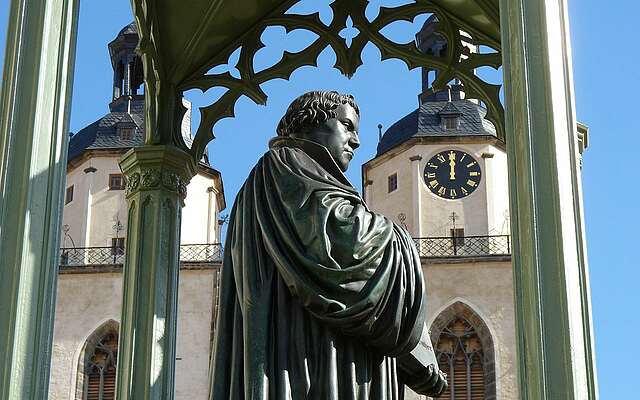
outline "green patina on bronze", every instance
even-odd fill
[[[311,92],[294,101],[279,126],[280,136],[271,141],[269,151],[258,161],[238,194],[231,215],[224,254],[219,315],[213,369],[212,399],[353,399],[394,400],[403,398],[404,382],[409,380],[414,388],[426,394],[442,393],[447,382],[436,366],[417,365],[402,361],[417,345],[425,328],[425,290],[419,256],[410,235],[390,220],[369,210],[357,191],[343,175],[355,149],[359,146],[357,109],[348,104],[351,100],[334,92]]]

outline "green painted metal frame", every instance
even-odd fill
[[[127,254],[124,269],[122,316],[118,357],[118,369],[116,398],[120,400],[157,399],[170,400],[174,397],[176,331],[177,327],[180,225],[187,183],[197,172],[197,165],[189,154],[173,146],[148,145],[132,149],[123,156],[120,165],[127,178],[126,197],[129,205],[128,210]]]
[[[588,274],[584,236],[578,143],[576,126],[567,7],[565,0],[501,0],[505,87],[507,139],[514,264],[516,315],[519,349],[520,390],[522,399],[594,399],[598,397],[592,334]]]
[[[0,281],[0,399],[40,400],[47,398],[53,329],[60,224],[62,213],[62,194],[64,190],[69,111],[74,63],[78,12],[78,0],[13,0],[11,4],[0,107],[0,251],[3,277]]]

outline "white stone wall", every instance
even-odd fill
[[[122,287],[122,275],[119,271],[112,273],[65,273],[59,274],[49,396],[53,400],[75,400],[75,396],[79,358],[87,338],[100,326],[111,319],[120,322]],[[180,272],[176,358],[176,400],[192,400],[207,399],[210,337],[215,290],[214,281],[217,269],[182,270]]]
[[[507,157],[505,152],[492,146],[487,146],[485,152],[494,156],[485,160],[486,175],[488,214],[488,233],[491,235],[510,235],[510,224],[508,182],[508,172]]]
[[[441,143],[439,144],[417,144],[397,153],[393,150],[379,158],[371,161],[365,167],[364,182],[370,181],[365,190],[367,204],[374,210],[385,215],[394,221],[399,222],[398,216],[401,212],[406,215],[406,224],[409,231],[414,237],[422,237],[449,236],[452,226],[451,213],[456,212],[456,228],[464,228],[466,236],[509,234],[507,163],[505,151],[488,144],[470,143]],[[479,187],[471,194],[461,199],[455,200],[442,199],[431,192],[424,181],[423,176],[425,166],[431,157],[440,152],[449,149],[464,151],[474,157],[481,166],[482,178]],[[387,178],[394,173],[398,174],[398,190],[388,193]],[[492,156],[483,159],[483,154]]]
[[[440,141],[428,144],[418,143],[398,147],[367,163],[363,170],[363,181],[365,185],[365,199],[372,210],[384,214],[394,221],[399,223],[398,214],[406,214],[406,226],[413,237],[449,236],[452,226],[451,213],[455,212],[457,217],[456,228],[465,228],[465,235],[509,235],[509,211],[507,159],[505,151],[490,144],[457,138],[448,142]],[[459,301],[471,308],[487,325],[491,333],[495,349],[496,383],[496,398],[502,400],[518,399],[516,339],[511,261],[484,261],[468,258],[455,262],[423,265],[427,291],[427,307],[429,326],[445,308]],[[473,155],[481,166],[482,178],[480,185],[473,193],[463,199],[445,200],[433,194],[423,180],[424,167],[433,155],[448,149],[460,150]],[[388,193],[387,178],[394,173],[398,174],[398,190]],[[406,400],[414,400],[422,398],[409,391]]]
[[[65,193],[66,195],[66,189],[72,186],[74,192],[72,201],[64,206],[62,226],[68,228],[67,233],[62,232],[61,237],[61,243],[62,247],[84,247],[86,239],[88,227],[86,223],[88,214],[88,206],[91,200],[90,191],[92,175],[82,171],[89,166],[86,164],[67,173],[66,180]]]
[[[69,227],[68,236],[62,234],[62,247],[80,247],[111,246],[113,237],[126,237],[127,213],[127,205],[124,195],[124,190],[109,190],[109,174],[121,174],[117,156],[103,157],[95,156],[67,173],[66,188],[74,184],[74,198],[72,202],[64,206],[63,217],[63,224]],[[209,193],[207,189],[215,187],[214,178],[202,172],[193,177],[187,188],[187,196],[182,213],[182,233],[181,244],[195,244],[214,243],[219,241],[218,223],[219,213],[216,198],[221,195],[216,191]],[[114,227],[119,220],[124,229],[117,233]],[[88,167],[96,168],[96,172],[83,172]]]
[[[417,180],[414,162],[409,159],[421,152],[416,146],[393,157],[387,158],[380,162],[375,162],[374,166],[364,169],[364,180],[372,182],[365,189],[365,200],[371,209],[388,217],[396,223],[400,222],[398,216],[402,212],[406,217],[406,224],[409,232],[415,237],[420,236],[421,229],[420,225],[418,201],[421,199],[418,195],[420,184]],[[388,176],[397,173],[398,181],[397,189],[389,194],[388,189]]]
[[[195,244],[216,243],[220,240],[217,233],[218,225],[217,223],[219,214],[216,199],[218,195],[213,184],[213,179],[203,175],[196,175],[192,179],[188,187],[187,194],[185,201],[185,206],[182,211],[181,244]]]
[[[511,262],[504,261],[500,262],[485,262],[438,264],[422,265],[426,283],[428,328],[439,314],[458,301],[468,305],[485,323],[491,333],[495,352],[496,398],[500,400],[519,400],[517,362],[517,348],[515,328],[515,314]],[[406,400],[424,399],[425,397],[412,394]]]

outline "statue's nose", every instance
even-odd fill
[[[360,147],[360,141],[357,133],[354,133],[351,137],[350,141],[349,142],[350,146],[355,150],[356,148]]]

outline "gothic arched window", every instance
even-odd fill
[[[118,343],[118,323],[112,320],[104,324],[93,333],[87,340],[82,354],[79,361],[78,381],[76,387],[76,399],[81,400],[113,400],[115,397],[115,389]]]
[[[442,398],[446,399],[481,400],[485,399],[484,392],[483,350],[479,337],[471,325],[463,318],[456,318],[441,332],[439,340],[436,346],[439,367],[447,374],[450,386]]]
[[[494,400],[496,396],[495,368],[493,342],[487,326],[482,320],[472,309],[462,302],[456,302],[441,313],[431,325],[431,336],[439,366],[448,376],[449,388],[440,399],[455,400]]]
[[[87,379],[87,393],[86,400],[110,400],[114,399],[115,390],[116,368],[118,344],[118,336],[117,332],[112,332],[103,337],[101,341],[98,343],[88,364],[86,373]]]

